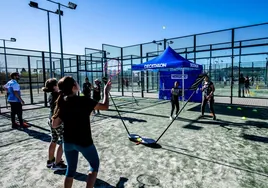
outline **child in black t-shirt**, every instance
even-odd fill
[[[205,116],[204,115],[205,107],[207,103],[208,103],[210,110],[213,116],[213,120],[216,120],[216,116],[214,110],[214,94],[215,88],[213,82],[210,81],[208,76],[205,76],[204,80],[204,84],[203,85],[202,90],[204,93],[204,95],[201,107],[201,117]]]
[[[53,78],[50,79],[49,79],[45,82],[45,86],[41,89],[45,92],[49,92],[50,94],[48,100],[48,101],[50,105],[50,111],[48,123],[50,127],[51,131],[51,141],[49,147],[49,153],[47,163],[47,168],[51,168],[54,170],[65,170],[66,166],[62,160],[63,151],[62,147],[63,127],[62,125],[56,128],[52,128],[52,118],[51,120],[56,104],[55,102],[59,96],[57,84],[57,80]],[[58,141],[59,145],[55,159],[54,155],[56,147]]]
[[[176,107],[176,113],[175,118],[179,111],[179,97],[181,94],[181,89],[179,89],[179,83],[177,80],[174,84],[174,87],[172,87],[171,92],[171,103],[172,107],[171,109],[170,120],[174,119],[173,118],[172,115],[173,117],[173,113],[175,109],[175,105]]]
[[[104,89],[104,97],[103,102],[98,103],[98,102],[85,96],[77,96],[76,94],[80,89],[78,84],[72,77],[66,76],[59,80],[58,85],[60,91],[60,95],[56,102],[56,108],[54,114],[52,118],[52,127],[55,128],[59,126],[63,123],[64,125],[63,142],[63,146],[67,164],[66,178],[64,183],[65,187],[71,187],[73,182],[74,175],[75,175],[77,166],[78,158],[78,154],[82,153],[83,155],[89,163],[90,166],[87,181],[87,187],[93,188],[94,184],[96,180],[99,166],[99,159],[97,151],[93,143],[91,132],[91,129],[89,117],[90,113],[94,110],[107,110],[109,107],[109,99],[108,94],[110,90],[111,86],[111,82],[109,80]]]

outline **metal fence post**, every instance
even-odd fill
[[[144,95],[144,71],[141,71],[141,96],[143,99]],[[141,59],[140,60],[142,65],[143,61],[143,57],[142,44],[140,44],[140,57]]]
[[[121,58],[120,56],[121,62],[121,80],[122,84],[121,82],[122,90],[122,96],[124,96],[124,73],[123,66],[124,68],[123,63],[123,48],[120,48],[121,52]]]
[[[76,55],[76,59],[77,71],[77,82],[80,83],[79,74],[79,70],[80,62],[82,61],[79,61],[79,57],[80,56]]]
[[[241,70],[241,42],[239,42],[239,67],[238,74],[238,78],[240,78]],[[238,97],[241,97],[240,85],[238,81]]]
[[[43,51],[42,54],[42,63],[43,77],[43,83],[45,86],[46,77],[45,62],[45,56]],[[49,106],[47,104],[47,95],[45,91],[44,93],[44,99],[45,107]]]
[[[33,92],[32,91],[33,87],[32,89],[32,84],[31,69],[30,56],[28,56],[28,72],[29,82],[30,96],[30,100],[32,105],[34,103],[33,98]]]
[[[231,71],[231,94],[230,103],[233,104],[233,91],[234,77],[234,73],[233,75],[234,71],[234,43],[235,37],[234,39],[235,35],[234,37],[235,33],[235,31],[236,30],[232,29],[232,38],[231,36],[232,42],[231,40],[232,46],[232,58],[231,62],[232,66]]]
[[[195,34],[193,39],[194,39],[193,43],[194,41],[194,50],[193,48],[194,54],[194,63],[196,63],[196,36]]]

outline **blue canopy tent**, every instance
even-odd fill
[[[185,84],[183,80],[191,78],[188,76],[185,77],[185,71],[195,71],[195,74],[199,74],[202,73],[203,67],[184,58],[177,53],[169,46],[168,46],[164,52],[162,54],[155,58],[146,62],[145,63],[132,65],[132,71],[159,71],[163,73],[163,75],[165,75],[170,74],[169,79],[170,77],[170,80],[165,82],[169,82],[169,88],[172,81],[172,85],[176,79],[181,79],[182,87],[182,101],[184,101],[185,97]],[[167,87],[161,85],[160,83],[160,90],[165,90]],[[170,89],[169,91],[165,91],[170,94]],[[174,75],[176,74],[174,73],[180,73],[178,74]],[[165,71],[166,73],[163,72]],[[160,99],[160,94],[159,97]]]

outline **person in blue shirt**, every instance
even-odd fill
[[[30,127],[25,123],[23,122],[22,115],[23,110],[22,109],[22,105],[24,105],[24,102],[21,97],[20,85],[19,85],[18,81],[20,78],[20,76],[18,72],[14,72],[9,76],[11,76],[11,80],[5,85],[5,89],[7,90],[7,99],[10,104],[11,108],[11,116],[12,128],[17,128],[20,126],[25,128]],[[15,116],[17,115],[19,120],[19,124],[18,125],[15,121]]]

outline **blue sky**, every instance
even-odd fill
[[[64,53],[74,53],[83,54],[85,46],[100,49],[103,43],[121,46],[125,46],[142,43],[168,38],[234,27],[259,23],[268,22],[267,15],[268,0],[175,0],[71,0],[78,5],[75,11],[64,8],[64,16],[62,17],[63,39]],[[7,43],[8,47],[42,50],[48,51],[47,20],[46,13],[28,6],[29,0],[2,0],[0,10],[1,25],[0,34],[0,38],[8,38],[13,37],[17,38],[17,43]],[[60,52],[58,17],[57,15],[51,15],[51,29],[52,51]],[[56,10],[57,6],[44,0],[36,0],[42,8]],[[68,4],[68,0],[57,0],[64,4]],[[165,25],[166,29],[161,28]]]

